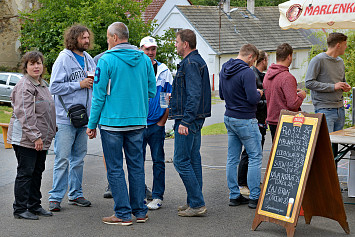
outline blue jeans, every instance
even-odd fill
[[[240,155],[242,150],[242,146],[244,146],[249,157],[247,180],[247,184],[250,190],[250,194],[249,198],[254,200],[259,198],[260,192],[261,167],[262,163],[262,158],[261,135],[258,127],[258,123],[256,119],[238,119],[226,116],[224,116],[224,122],[228,132],[228,150],[226,170],[227,182],[230,190],[229,199],[237,199],[240,195],[240,191],[238,185],[238,177],[237,172],[240,159]]]
[[[145,192],[145,185],[144,162],[142,149],[143,141],[143,134],[144,128],[140,129],[127,131],[109,131],[100,129],[102,144],[107,170],[107,177],[112,193],[114,201],[115,216],[125,221],[131,220],[132,218],[131,213],[138,218],[145,217],[148,210],[147,206],[144,204]],[[123,165],[123,155],[122,148],[123,148],[125,155],[128,173],[129,193],[128,192]]]
[[[55,154],[56,154],[53,171],[53,183],[52,190],[49,191],[50,196],[48,201],[54,201],[61,202],[69,186],[68,199],[72,200],[83,196],[82,187],[82,183],[84,159],[87,152],[87,141],[88,137],[86,134],[86,127],[76,128],[74,126],[65,124],[58,124],[58,131],[55,137]]]
[[[206,205],[205,204],[202,192],[202,171],[200,150],[201,142],[201,129],[203,125],[205,119],[197,119],[192,122],[188,129],[189,134],[187,136],[178,134],[178,128],[182,120],[175,120],[174,131],[175,138],[174,147],[174,164],[175,168],[179,174],[184,184],[187,194],[187,204],[192,208],[198,208]]]
[[[344,107],[339,107],[341,108],[325,108],[317,109],[316,108],[315,113],[322,113],[325,115],[327,124],[329,134],[330,133],[336,131],[342,130],[345,124],[345,111]],[[332,143],[332,150],[335,158],[338,154],[338,144],[336,143]]]
[[[165,189],[165,157],[164,150],[165,130],[165,126],[158,126],[157,124],[153,124],[148,126],[144,131],[143,138],[143,156],[145,161],[146,147],[148,143],[151,151],[151,155],[153,162],[153,178],[152,199],[159,199],[163,200],[163,197]]]
[[[344,107],[339,107],[341,108],[325,108],[317,109],[316,108],[315,113],[324,113],[324,115],[325,115],[329,133],[336,131],[342,130],[345,124],[345,111]]]

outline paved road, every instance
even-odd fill
[[[186,218],[178,217],[176,207],[186,202],[186,196],[184,187],[172,163],[166,163],[166,189],[163,206],[160,210],[147,212],[150,218],[146,224],[135,224],[129,227],[111,226],[101,223],[101,217],[112,215],[113,211],[113,201],[102,197],[104,189],[107,184],[104,165],[102,161],[102,152],[100,139],[89,140],[89,150],[85,162],[83,185],[85,197],[92,201],[92,207],[86,208],[67,205],[67,197],[62,202],[62,211],[49,218],[41,217],[39,221],[15,220],[12,215],[13,188],[16,171],[16,159],[12,150],[5,150],[0,143],[0,158],[1,162],[0,171],[0,237],[35,236],[83,236],[87,237],[96,236],[226,236],[285,236],[286,232],[282,227],[269,223],[262,223],[256,231],[250,231],[255,212],[246,206],[234,207],[228,207],[228,189],[225,176],[225,171],[227,148],[227,135],[222,135],[202,137],[202,145],[201,150],[203,166],[204,194],[208,213],[207,217],[195,218]],[[329,219],[314,216],[310,225],[306,225],[303,217],[300,217],[296,231],[296,236],[345,236],[344,232],[338,223]],[[54,155],[51,151],[47,158],[46,170],[43,174],[42,194],[43,207],[48,208],[48,192],[51,188]],[[268,133],[263,155],[262,173],[264,174],[271,148],[270,135]],[[350,228],[355,227],[355,205],[346,204],[345,207]],[[146,165],[146,183],[151,187],[152,180],[151,159],[148,155]],[[169,139],[165,142],[166,159],[170,160],[173,155],[173,140]],[[345,202],[355,202],[344,192],[343,196]]]

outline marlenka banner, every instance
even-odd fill
[[[355,0],[293,0],[280,4],[279,5],[280,17],[279,24],[282,29],[287,29],[292,28],[297,29],[301,28],[306,29],[355,29]]]

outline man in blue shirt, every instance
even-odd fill
[[[166,65],[155,60],[157,49],[157,44],[154,38],[147,36],[141,40],[140,47],[151,60],[156,77],[156,82],[157,92],[155,97],[149,100],[149,109],[146,128],[143,135],[143,155],[145,158],[147,144],[149,144],[151,152],[151,156],[153,161],[153,181],[152,196],[153,200],[147,205],[149,209],[155,210],[160,208],[162,204],[165,187],[165,156],[164,151],[165,129],[165,125],[169,112],[168,108],[162,108],[160,104],[160,92],[171,93],[173,79],[170,71]]]

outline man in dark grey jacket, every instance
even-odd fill
[[[337,131],[343,129],[345,122],[345,112],[343,104],[343,92],[347,92],[351,89],[350,85],[346,83],[345,74],[345,68],[343,60],[339,56],[344,54],[347,47],[347,36],[341,33],[331,33],[327,39],[328,49],[327,51],[319,54],[310,61],[305,80],[306,89],[307,88],[311,90],[312,101],[315,108],[315,113],[324,113],[326,119],[329,132]],[[334,156],[337,154],[337,144],[332,144]]]

